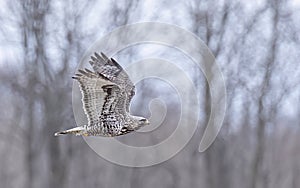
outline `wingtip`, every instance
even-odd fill
[[[96,58],[101,59],[101,56],[96,52],[95,51],[94,55]],[[101,52],[100,52],[101,54],[103,53]]]
[[[85,67],[85,71],[89,73],[95,73],[90,70],[86,68]]]
[[[82,74],[86,74],[86,72],[84,70],[80,69],[78,69],[78,72]]]
[[[91,59],[96,62],[97,61],[99,60],[95,57],[93,55],[92,57],[91,55]]]
[[[123,70],[122,66],[120,65],[119,64],[114,58],[111,58],[111,63],[112,61],[113,65],[117,67],[121,70]]]
[[[106,62],[110,59],[102,52],[100,52],[100,53],[102,57],[102,60],[103,58]]]
[[[116,66],[120,66],[117,61],[113,58],[111,58],[111,60]]]

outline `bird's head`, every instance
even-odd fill
[[[133,129],[136,130],[142,127],[150,124],[149,120],[143,117],[134,116],[135,124],[134,122]]]

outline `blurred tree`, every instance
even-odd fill
[[[0,86],[1,94],[0,98],[3,109],[0,115],[0,175],[1,187],[151,187],[155,186],[170,187],[243,187],[254,188],[299,187],[300,181],[299,115],[300,71],[298,64],[300,44],[299,39],[299,5],[294,1],[271,0],[250,2],[234,1],[212,1],[192,0],[188,2],[156,1],[97,1],[69,0],[60,2],[48,0],[33,0],[15,1],[1,1],[0,20]],[[184,150],[167,162],[147,168],[130,168],[114,165],[100,158],[87,146],[81,138],[69,137],[53,138],[53,132],[75,125],[71,103],[71,77],[85,49],[96,39],[117,26],[144,21],[162,21],[188,28],[207,43],[214,54],[224,74],[227,86],[228,108],[223,128],[215,143],[203,154],[197,152],[199,131]],[[201,126],[207,122],[210,112],[210,98],[209,89],[203,75],[199,75],[197,71],[191,70],[191,76],[202,98]],[[134,52],[129,49],[126,53],[128,61],[137,57],[137,47]],[[171,104],[169,118],[178,117],[175,104]],[[155,142],[158,138],[154,134],[151,141]],[[151,94],[144,92],[145,99]],[[172,122],[165,126],[173,126]]]

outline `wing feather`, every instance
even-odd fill
[[[112,58],[109,59],[105,54],[101,52],[99,56],[98,52],[93,55],[95,56],[91,56],[91,60],[89,62],[93,68],[95,72],[96,72],[100,75],[102,75],[109,79],[112,82],[118,85],[121,89],[125,91],[126,96],[125,107],[126,111],[129,112],[129,108],[131,100],[135,94],[135,88],[133,83],[130,79],[128,75],[124,69],[119,65],[117,61]]]
[[[93,125],[97,124],[102,121],[120,121],[120,118],[123,118],[126,113],[125,106],[125,102],[127,97],[124,91],[117,84],[112,82],[104,76],[97,73],[94,73],[90,71],[80,69],[76,75],[73,78],[77,80],[79,84],[80,90],[82,94],[82,98],[83,108],[88,120],[88,125]],[[107,116],[110,116],[110,120],[107,119]]]

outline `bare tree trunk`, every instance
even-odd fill
[[[209,47],[211,40],[216,40],[212,38],[218,33],[220,33],[217,48],[213,52],[216,58],[219,54],[221,50],[224,31],[227,24],[228,17],[228,13],[227,2],[223,6],[223,13],[218,30],[219,32],[215,31],[212,27],[213,20],[212,13],[209,8],[209,3],[203,1],[193,1],[190,13],[192,15],[193,23],[193,32],[201,38],[201,33],[206,33],[203,36],[206,43]],[[218,187],[220,182],[223,182],[222,187],[227,187],[227,176],[225,176],[223,172],[225,167],[222,159],[226,153],[225,148],[222,148],[223,144],[221,142],[215,141],[211,147],[204,153],[204,157],[206,168],[206,177],[207,187],[211,188]],[[210,89],[207,80],[204,80],[205,90],[199,92],[202,92],[204,100],[205,112],[205,119],[203,122],[207,123],[209,119],[211,110]],[[199,77],[196,85],[198,86],[202,83],[199,83]],[[207,8],[202,11],[203,6]],[[193,157],[191,161],[195,160]],[[206,5],[202,5],[206,3]],[[190,168],[193,169],[193,167]],[[228,174],[228,172],[225,173]]]
[[[24,53],[24,60],[25,72],[22,74],[26,74],[26,78],[28,83],[26,88],[24,90],[22,85],[17,86],[24,92],[22,94],[25,100],[26,107],[24,107],[26,110],[26,116],[27,120],[26,125],[26,150],[27,172],[28,176],[27,183],[26,187],[30,188],[34,187],[36,168],[36,160],[39,144],[39,142],[35,142],[36,137],[41,136],[36,134],[36,130],[39,126],[34,123],[33,119],[39,112],[35,109],[34,105],[36,101],[39,101],[40,97],[35,91],[37,86],[41,87],[45,83],[45,79],[47,72],[44,67],[46,59],[45,54],[45,49],[44,40],[46,31],[45,24],[45,17],[48,11],[49,5],[49,0],[35,1],[31,1],[27,0],[21,2],[21,10],[20,10],[22,18],[22,37],[23,35],[22,45]]]
[[[32,134],[31,136],[30,131],[28,131],[26,135],[26,149],[27,173],[27,183],[26,187],[28,188],[32,188],[33,187],[34,175],[34,163],[35,153],[33,150],[33,146],[32,148],[33,143]],[[32,122],[33,110],[33,106],[32,101],[30,101],[27,107],[28,111],[28,120],[27,125],[31,125],[28,128],[28,130],[32,129],[33,121]]]
[[[278,23],[279,15],[279,0],[271,0],[271,7],[273,11],[273,17],[272,30],[273,32],[270,45],[270,53],[266,61],[266,66],[263,78],[263,82],[261,88],[261,94],[259,98],[258,105],[258,111],[257,115],[258,119],[257,131],[256,133],[257,143],[254,155],[252,173],[251,188],[255,188],[258,187],[258,183],[260,179],[263,175],[261,167],[264,159],[265,145],[265,134],[266,124],[268,120],[268,113],[264,106],[264,101],[265,103],[266,96],[270,89],[271,74],[273,69],[276,58],[277,49],[278,31],[277,27]],[[267,187],[264,184],[263,187]]]

